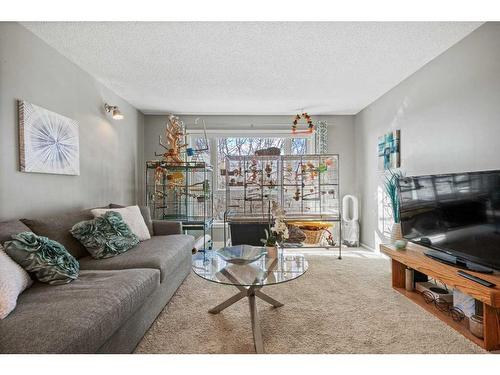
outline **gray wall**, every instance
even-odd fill
[[[389,129],[401,129],[401,166],[407,175],[429,174],[494,169],[500,169],[500,23],[487,23],[432,61],[355,116],[357,193],[361,200],[361,215],[362,242],[371,247],[378,247],[381,235],[381,214],[378,209],[379,191],[381,177],[377,170],[377,137]]]
[[[339,153],[341,160],[340,166],[341,180],[341,195],[352,193],[355,188],[354,134],[354,116],[312,116],[314,121],[326,121],[328,125],[328,140],[329,152],[334,153]],[[195,129],[192,125],[197,117],[203,118],[208,129],[218,129],[230,131],[234,131],[240,129],[247,130],[251,129],[258,133],[258,129],[277,129],[282,130],[287,133],[291,131],[291,123],[294,116],[229,116],[225,115],[217,116],[187,116],[179,116],[190,128]],[[155,159],[159,158],[154,156],[155,152],[162,152],[162,147],[158,145],[158,135],[163,134],[167,119],[167,116],[154,115],[145,115],[144,143],[144,156],[145,160]],[[201,125],[198,125],[197,129],[201,129]]]
[[[68,60],[22,26],[16,23],[0,23],[0,151],[0,220],[21,217],[32,217],[79,208],[98,206],[112,201],[127,204],[135,203],[142,185],[143,130],[143,115],[122,99],[100,84],[88,74]],[[78,121],[80,140],[80,176],[72,176],[26,173],[19,172],[18,143],[18,129],[16,99],[23,99]],[[114,121],[102,111],[104,101],[114,105],[118,105],[125,116],[124,120]]]

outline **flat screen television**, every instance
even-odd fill
[[[401,178],[398,184],[402,233],[404,238],[410,241],[427,247],[436,251],[426,254],[444,261],[475,270],[481,271],[481,268],[467,267],[471,264],[480,265],[500,270],[500,171],[481,171],[464,173],[418,176]]]

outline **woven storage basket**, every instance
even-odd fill
[[[325,231],[323,230],[325,229],[317,228],[319,229],[311,230],[305,229],[301,229],[307,238],[304,241],[304,243],[311,244],[316,244],[320,243],[321,240]]]

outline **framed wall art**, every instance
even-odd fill
[[[79,156],[79,131],[77,122],[69,118],[22,100],[18,100],[19,128],[20,162],[20,170],[24,172],[42,173],[72,175],[80,175]]]
[[[390,169],[399,168],[401,165],[400,152],[400,130],[395,130],[386,133],[378,138],[378,170],[382,171]]]

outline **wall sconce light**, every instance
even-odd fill
[[[113,119],[118,120],[120,120],[124,118],[123,114],[121,112],[117,106],[112,106],[106,103],[104,104],[104,108],[107,113],[111,113]]]

